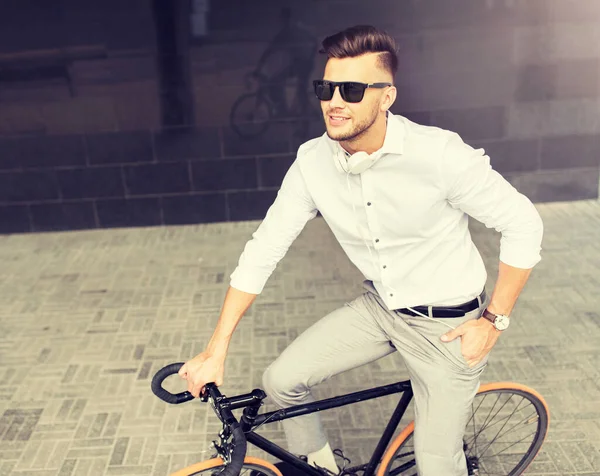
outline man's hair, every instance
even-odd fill
[[[349,28],[327,37],[322,42],[322,48],[318,53],[326,54],[328,58],[339,58],[356,57],[368,53],[379,53],[379,58],[380,66],[391,73],[394,78],[398,67],[397,48],[395,40],[388,34],[370,25],[358,25]]]

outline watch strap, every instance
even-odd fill
[[[482,317],[486,318],[488,320],[493,324],[495,324],[495,321],[497,316],[486,309],[483,312]]]

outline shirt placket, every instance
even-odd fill
[[[361,175],[361,183],[363,199],[363,206],[365,211],[367,226],[371,239],[371,245],[373,249],[373,266],[377,266],[376,272],[379,274],[381,283],[388,289],[388,295],[393,298],[393,292],[388,286],[389,280],[388,278],[389,268],[386,262],[385,256],[381,251],[385,243],[385,237],[381,236],[381,227],[378,217],[381,215],[380,210],[380,204],[376,195],[376,189],[372,184],[370,178],[370,169]]]

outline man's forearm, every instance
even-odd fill
[[[244,292],[230,286],[227,292],[219,319],[213,335],[210,340],[207,347],[207,351],[211,353],[220,355],[224,358],[226,353],[232,336],[239,322],[245,313],[257,297],[257,295]]]
[[[532,269],[526,269],[516,268],[500,261],[497,281],[488,307],[489,312],[496,314],[510,315],[521,292],[531,273]]]

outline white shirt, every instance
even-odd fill
[[[458,134],[438,128],[416,124],[403,117],[389,113],[385,140],[380,158],[360,175],[341,173],[334,163],[334,152],[341,146],[325,134],[301,145],[296,158],[285,176],[275,201],[247,244],[231,277],[230,286],[248,293],[259,294],[278,263],[308,221],[320,212],[349,258],[375,287],[389,309],[426,305],[450,305],[463,303],[476,297],[484,288],[488,276],[483,261],[471,238],[468,226],[468,215],[501,232],[500,261],[517,268],[530,268],[539,262],[543,229],[541,218],[532,203],[492,168],[483,149],[475,149],[464,143]]]

